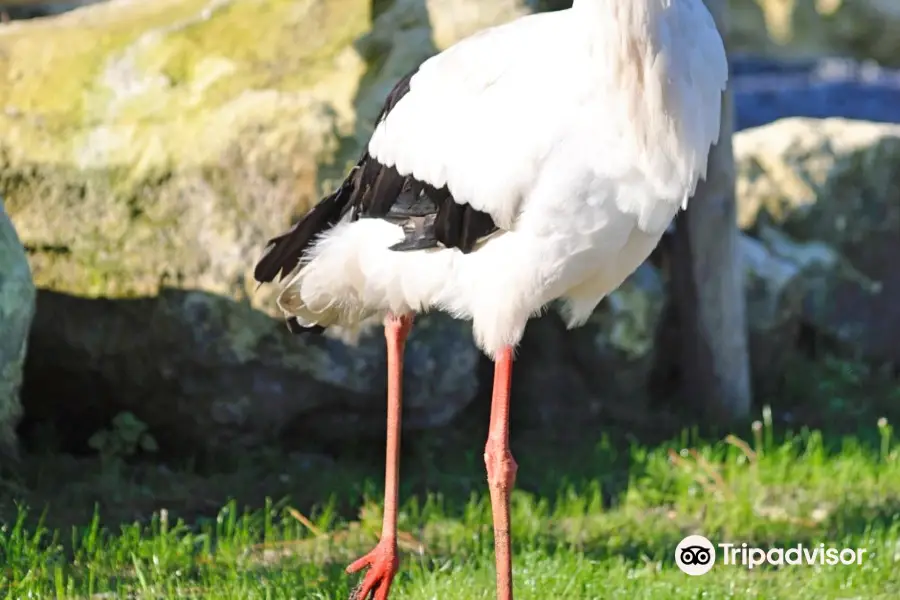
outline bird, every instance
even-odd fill
[[[513,600],[509,501],[519,467],[510,449],[509,422],[513,357],[529,320],[557,300],[569,329],[583,325],[604,297],[615,289],[645,260],[706,175],[710,151],[719,139],[723,92],[728,80],[727,56],[713,17],[701,0],[575,0],[569,9],[528,15],[473,34],[428,59],[396,83],[387,96],[367,144],[343,181],[285,232],[269,240],[253,271],[257,282],[280,284],[277,302],[291,333],[356,332],[366,323],[383,320],[387,355],[387,431],[383,530],[375,549],[347,567],[348,574],[366,570],[350,599],[387,600],[398,565],[397,526],[402,377],[405,344],[418,314],[439,310],[471,323],[474,343],[494,364],[493,392],[484,459],[492,508],[497,599]]]

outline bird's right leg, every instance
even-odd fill
[[[359,586],[351,593],[350,600],[366,600],[371,596],[376,600],[387,600],[391,584],[399,564],[397,545],[397,521],[399,486],[399,472],[402,401],[403,358],[405,343],[413,323],[412,315],[393,316],[389,314],[384,323],[387,348],[388,377],[387,388],[387,428],[384,511],[381,539],[373,550],[347,567],[347,574],[354,573],[368,567],[368,571]]]
[[[510,510],[510,495],[515,482],[517,470],[517,464],[510,450],[509,437],[509,418],[513,348],[507,347],[502,350],[495,359],[495,369],[489,430],[484,456],[492,506],[495,552],[497,600],[513,600],[512,581]]]

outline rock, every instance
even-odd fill
[[[822,55],[846,55],[864,59],[873,59],[887,65],[900,65],[900,5],[890,0],[764,0],[729,0],[730,14],[729,47],[731,51],[762,53],[782,57],[808,57]]]
[[[841,120],[788,119],[735,135],[739,226],[760,236],[773,253],[805,266],[802,319],[817,330],[868,357],[900,364],[900,301],[900,273],[893,267],[900,252],[900,125]]]
[[[774,252],[762,242],[743,234],[739,245],[745,271],[746,307],[752,388],[756,397],[763,398],[774,396],[780,389],[782,380],[791,359],[795,355],[800,332],[804,284],[803,280],[804,266]]]
[[[0,197],[0,329],[3,333],[0,337],[0,456],[15,456],[17,447],[15,430],[21,415],[21,407],[19,395],[26,352],[28,335],[35,309],[35,290],[25,253],[14,228],[8,218],[2,197]]]
[[[567,332],[556,306],[546,315],[529,323],[516,364],[514,386],[519,414],[527,416],[531,426],[561,426],[579,419],[603,413],[624,421],[639,422],[646,417],[648,402],[648,384],[656,359],[655,337],[664,317],[663,309],[666,303],[665,285],[659,270],[648,262],[639,267],[619,288],[608,295],[584,326]]]
[[[531,323],[523,342],[515,376],[517,403],[536,426],[562,423],[605,411],[620,421],[641,423],[652,410],[651,396],[672,396],[671,378],[678,374],[680,346],[677,317],[667,305],[667,262],[660,269],[647,261],[602,302],[586,325],[568,333],[557,315],[553,313]],[[778,390],[789,360],[795,355],[800,328],[806,276],[815,276],[818,264],[812,249],[804,257],[796,246],[786,246],[773,232],[763,241],[741,234],[739,247],[746,272],[745,283],[753,388],[761,398]],[[659,254],[666,256],[669,248],[662,247]]]
[[[583,364],[604,364],[616,367],[615,378],[592,368],[588,376],[589,381],[600,397],[639,398],[645,386],[653,361],[654,341],[665,303],[665,286],[659,271],[650,264],[646,263],[640,266],[621,286],[607,296],[585,325],[570,334],[576,358]]]
[[[274,305],[271,285],[256,293],[250,272],[265,242],[310,206],[358,154],[385,91],[403,73],[440,47],[476,29],[523,12],[525,3],[512,0],[466,2],[399,0],[373,17],[368,0],[254,1],[246,0],[115,0],[49,18],[0,27],[0,65],[9,83],[0,89],[0,187],[27,249],[39,292],[28,372],[27,399],[33,419],[55,417],[84,442],[116,412],[128,411],[149,425],[163,452],[242,447],[282,435],[304,440],[346,440],[362,433],[383,436],[384,349],[379,329],[351,348],[334,339],[289,336]],[[467,324],[431,315],[421,319],[410,340],[405,405],[409,427],[434,427],[447,422],[475,397],[478,356]]]

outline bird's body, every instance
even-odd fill
[[[563,299],[570,327],[584,323],[599,302],[647,258],[679,209],[684,207],[706,171],[708,152],[719,136],[721,94],[728,75],[723,43],[702,0],[575,0],[572,9],[529,16],[473,35],[426,61],[392,90],[364,154],[343,185],[288,232],[272,240],[255,273],[259,281],[271,281],[281,272],[284,284],[278,302],[296,330],[325,327],[356,328],[363,319],[439,309],[472,321],[476,344],[491,357],[507,356],[520,340],[528,320],[553,299]]]
[[[301,324],[354,328],[363,317],[438,309],[472,320],[477,344],[491,356],[504,346],[518,344],[528,319],[552,299],[564,298],[572,325],[585,321],[600,300],[645,260],[676,213],[692,193],[705,168],[710,145],[718,138],[720,94],[726,78],[725,54],[708,50],[712,41],[720,42],[712,20],[699,0],[638,0],[625,3],[609,0],[581,0],[570,10],[533,15],[484,31],[429,59],[395,90],[349,185],[346,209],[339,222],[324,224],[302,257],[302,267],[290,273],[279,301],[286,314],[297,317]],[[421,250],[399,251],[390,248],[409,237],[396,219],[360,217],[360,209],[351,205],[374,181],[351,181],[366,169],[389,171],[399,184],[417,183],[451,196],[449,202],[480,211],[486,223],[472,249],[441,245]],[[402,195],[395,186],[385,185],[388,200],[375,189],[367,192],[385,207]],[[406,191],[406,210],[430,203],[427,195]]]

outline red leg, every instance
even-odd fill
[[[510,533],[510,495],[515,482],[517,465],[510,450],[509,439],[509,413],[513,348],[505,348],[495,358],[495,371],[489,432],[484,455],[492,506],[495,546],[497,600],[512,600],[511,538]]]
[[[376,600],[387,600],[391,584],[399,564],[397,548],[397,520],[399,485],[399,467],[400,427],[402,407],[402,385],[403,357],[406,339],[412,327],[413,319],[411,315],[396,316],[390,315],[385,319],[385,334],[387,346],[388,377],[387,390],[387,429],[384,508],[383,525],[380,541],[372,551],[346,568],[348,575],[369,567],[368,571],[361,582],[351,594],[350,600],[367,600],[371,596]]]

